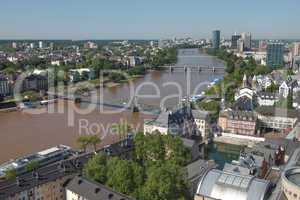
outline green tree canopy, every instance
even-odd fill
[[[107,180],[107,157],[103,154],[97,154],[88,161],[84,168],[83,172],[86,177],[94,181],[98,182],[102,184],[105,184]]]
[[[108,170],[107,177],[108,175],[107,185],[122,193],[128,194],[131,195],[135,193],[138,188],[142,185],[144,181],[144,177],[143,175],[144,173],[143,168],[136,163],[132,161],[128,161],[120,159],[116,157],[109,160],[107,166]]]
[[[39,161],[35,160],[34,160],[30,162],[26,165],[26,169],[28,172],[33,171],[39,168],[40,164]]]
[[[94,151],[96,151],[97,150],[97,146],[100,142],[101,144],[101,139],[96,135],[81,135],[81,136],[77,138],[77,143],[80,149],[82,149],[85,153],[87,149],[90,145],[93,147]]]
[[[134,197],[141,200],[145,200],[178,199],[186,199],[187,195],[187,183],[185,178],[186,172],[184,167],[191,159],[190,151],[184,147],[180,138],[167,135],[163,135],[156,133],[144,135],[143,133],[139,133],[134,137],[135,153],[135,157],[131,160],[126,160],[116,157],[107,157],[101,154],[97,155],[90,159],[84,167],[84,175],[88,178],[106,185],[117,191]]]
[[[140,195],[140,199],[151,200],[163,200],[161,199],[170,200],[175,200],[183,197],[186,193],[187,184],[184,179],[182,168],[179,167],[179,166],[167,163],[166,165],[158,166],[154,166],[149,169],[147,173],[148,178],[144,186]]]
[[[17,176],[17,171],[14,169],[9,169],[5,171],[5,178],[8,180],[12,180],[16,178]]]

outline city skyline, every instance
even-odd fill
[[[300,2],[294,0],[290,0],[282,2],[266,1],[262,2],[257,0],[249,2],[232,1],[228,2],[204,1],[199,2],[194,0],[188,2],[172,1],[168,1],[160,2],[156,0],[150,2],[133,0],[129,2],[122,2],[114,0],[109,2],[89,1],[89,3],[78,1],[72,1],[72,5],[67,1],[60,1],[56,0],[47,2],[42,2],[31,0],[25,2],[13,1],[5,1],[1,3],[0,22],[2,25],[0,32],[0,39],[72,39],[76,40],[93,39],[158,39],[171,38],[175,36],[180,37],[211,38],[211,31],[216,29],[221,30],[221,37],[229,38],[235,32],[252,32],[253,38],[262,39],[299,39],[300,29],[296,25],[299,20],[299,16],[296,9],[300,6]]]

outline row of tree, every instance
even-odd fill
[[[96,135],[80,135],[82,136],[78,137],[77,142],[78,145],[80,149],[82,149],[85,153],[87,150],[87,148],[92,147],[95,152],[97,149],[97,145],[101,143],[101,139]]]

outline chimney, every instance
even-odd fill
[[[95,194],[99,193],[101,189],[99,188],[95,188]]]

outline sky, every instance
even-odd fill
[[[183,0],[73,0],[0,0],[0,39],[163,39],[177,37],[210,38],[212,30],[217,29],[221,30],[221,37],[227,38],[235,32],[251,32],[254,38],[279,39],[300,39],[300,0],[294,0]]]

